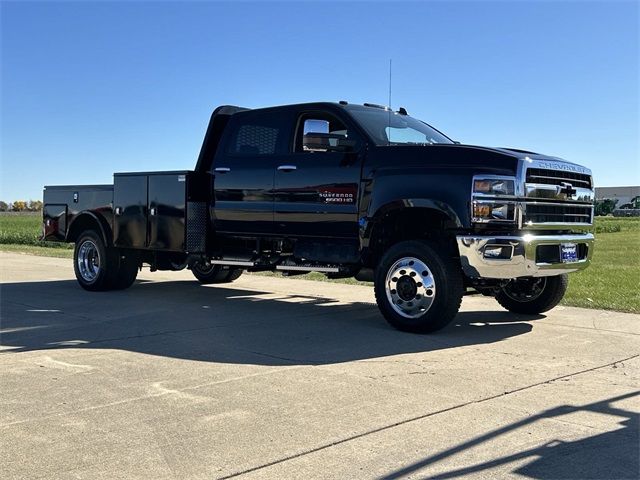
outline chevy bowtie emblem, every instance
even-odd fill
[[[558,193],[564,193],[569,198],[576,194],[577,190],[575,189],[571,183],[565,182],[561,182],[561,186],[558,186]]]

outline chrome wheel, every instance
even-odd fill
[[[536,278],[518,279],[510,281],[503,289],[503,291],[507,297],[518,302],[529,302],[538,298],[543,292],[546,286],[547,281],[546,277]]]
[[[83,280],[90,283],[96,280],[101,268],[101,260],[98,248],[92,240],[85,240],[80,246],[78,250],[77,261],[78,270]]]
[[[434,301],[436,292],[435,281],[432,273],[425,263],[415,257],[405,257],[396,261],[388,271],[385,284],[387,298],[395,311],[406,318],[417,318],[425,314],[431,307]]]

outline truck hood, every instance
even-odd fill
[[[574,171],[578,173],[584,173],[591,174],[591,170],[583,166],[573,162],[568,161],[562,158],[514,148],[496,148],[464,145],[471,148],[481,149],[514,155],[518,158],[523,160],[528,164],[536,164],[528,166],[559,170]]]
[[[571,171],[578,173],[591,174],[591,170],[581,165],[553,156],[512,148],[498,148],[464,144],[438,144],[426,146],[407,146],[399,145],[379,147],[385,149],[390,149],[394,152],[391,156],[396,164],[413,165],[428,160],[431,165],[466,166],[476,168],[480,167],[493,169],[510,170],[515,173],[518,167],[518,163],[524,162],[526,167]]]

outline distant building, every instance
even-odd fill
[[[618,199],[617,205],[618,209],[620,206],[631,202],[631,199],[637,196],[640,196],[640,186],[625,186],[621,187],[596,187],[595,190],[596,200],[613,199]]]

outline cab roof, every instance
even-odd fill
[[[217,113],[226,114],[231,114],[243,111],[269,111],[283,109],[292,109],[323,108],[341,108],[347,110],[356,110],[379,109],[387,111],[390,110],[387,106],[371,103],[357,104],[352,104],[345,101],[339,101],[337,102],[311,102],[264,107],[254,108],[250,108],[227,105],[218,107],[216,110]]]

